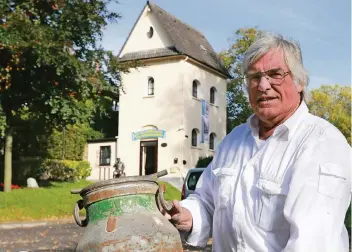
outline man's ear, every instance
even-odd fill
[[[303,89],[302,85],[299,84],[301,83],[297,83],[297,85],[295,82],[295,86],[299,94],[300,93],[304,90]]]

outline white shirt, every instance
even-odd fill
[[[339,252],[348,251],[348,234],[343,222],[351,197],[351,148],[342,134],[332,125],[326,121],[309,113],[306,104],[303,102],[291,117],[275,129],[274,134],[263,143],[258,139],[258,118],[254,115],[249,118],[246,124],[238,126],[223,140],[216,153],[212,162],[203,173],[198,183],[196,193],[181,201],[181,205],[192,213],[193,221],[192,231],[186,240],[190,245],[204,247],[211,236],[213,237],[213,251],[222,252],[232,251],[259,252],[263,251],[306,252]]]

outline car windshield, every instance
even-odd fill
[[[192,173],[191,173],[189,177],[187,183],[189,191],[190,190],[194,190],[196,189],[196,185],[198,181],[200,176],[201,176],[202,172],[194,172]]]

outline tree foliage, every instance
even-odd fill
[[[309,108],[311,113],[323,118],[327,120],[339,129],[346,138],[350,145],[351,143],[351,87],[346,86],[334,85],[324,85],[319,88],[315,89],[311,91],[308,103]]]
[[[81,161],[83,158],[84,150],[87,140],[100,138],[104,137],[102,133],[95,131],[87,125],[83,124],[78,125],[70,125],[65,128],[61,130],[53,129],[48,138],[42,141],[42,145],[46,147],[44,157],[51,159],[64,159],[68,160]]]
[[[202,157],[203,156],[199,157],[199,158],[195,167],[198,168],[205,168],[212,162],[213,158],[213,156],[206,156]]]
[[[243,78],[241,74],[241,64],[244,58],[244,54],[249,47],[254,41],[260,31],[255,28],[241,28],[236,31],[234,37],[230,41],[234,41],[229,49],[220,53],[220,57],[223,61],[225,66],[228,70],[232,78],[228,83],[227,92],[227,130],[228,134],[234,127],[246,122],[247,119],[252,113],[248,99],[245,92],[243,88]]]
[[[44,160],[42,165],[43,169],[51,180],[72,180],[79,181],[79,180],[87,178],[91,173],[91,167],[89,162],[87,161],[83,161],[61,160],[54,160],[46,159],[48,160]]]
[[[119,75],[121,70],[128,69],[119,64],[117,58],[110,52],[103,50],[100,44],[103,29],[109,21],[116,21],[120,15],[108,9],[108,4],[115,0],[93,0],[89,1],[81,0],[8,0],[0,2],[0,93],[1,107],[5,120],[5,174],[5,186],[4,191],[10,191],[11,177],[12,143],[13,133],[22,111],[26,109],[28,113],[42,118],[46,125],[52,125],[60,127],[71,124],[89,121],[92,117],[92,113],[98,106],[89,106],[89,102],[98,104],[102,94],[107,93],[118,95]]]

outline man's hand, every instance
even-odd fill
[[[176,200],[172,200],[173,206],[170,212],[168,214],[165,210],[161,210],[161,212],[176,228],[177,229],[182,232],[190,232],[192,229],[193,224],[193,220],[192,215],[189,210],[185,208],[180,206],[179,202]]]

